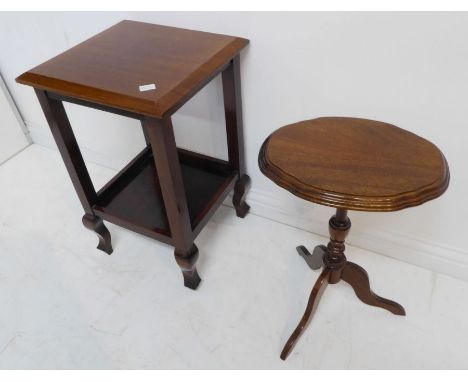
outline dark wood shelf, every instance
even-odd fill
[[[97,215],[110,222],[128,228],[145,235],[171,244],[172,240],[167,215],[165,210],[154,160],[151,150],[148,146],[98,192],[98,201],[93,207]],[[230,170],[227,162],[185,150],[179,149],[179,158],[193,234],[194,238],[198,234],[205,222],[214,211],[232,189],[237,178],[237,172]]]

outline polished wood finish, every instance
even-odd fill
[[[245,200],[247,191],[251,182],[248,175],[244,174],[236,183],[234,190],[233,199],[232,198],[234,208],[235,208],[237,216],[241,218],[244,218],[250,209],[250,207]]]
[[[110,234],[103,222],[95,213],[94,206],[98,200],[98,196],[91,180],[62,102],[60,100],[49,98],[47,93],[39,89],[35,89],[36,94],[51,130],[53,136],[66,167],[73,185],[85,212],[82,221],[86,228],[92,230],[98,235],[99,243],[97,248],[110,255],[113,251],[112,247]]]
[[[176,261],[180,268],[181,268],[184,280],[184,286],[192,289],[196,289],[201,281],[197,270],[195,265],[198,258],[198,249],[195,244],[192,244],[188,250],[184,251],[179,250],[176,246],[174,254]]]
[[[123,169],[98,191],[98,199],[94,207],[95,213],[106,220],[145,235],[172,245],[174,244],[170,231],[169,224],[161,189],[160,182],[151,147],[147,147],[139,154]],[[234,187],[238,173],[230,170],[226,162],[181,149],[178,149],[178,155],[191,225],[191,240],[194,240],[207,221],[211,215]]]
[[[381,297],[373,293],[373,292],[370,288],[370,281],[367,272],[360,266],[354,263],[348,261],[344,267],[341,275],[341,279],[351,285],[357,297],[366,304],[373,306],[380,307],[387,310],[396,315],[405,315],[405,309],[399,304],[393,301]]]
[[[104,224],[102,219],[100,217],[90,214],[85,214],[82,219],[83,225],[87,228],[95,232],[99,239],[99,243],[97,249],[103,251],[109,255],[112,254],[113,250],[111,242],[111,238],[110,233]]]
[[[291,351],[294,347],[302,334],[308,325],[311,319],[317,308],[320,299],[329,281],[329,271],[325,269],[320,275],[315,284],[312,290],[304,313],[298,325],[288,340],[283,349],[280,356],[281,360],[286,360]]]
[[[36,94],[46,118],[53,136],[80,201],[86,213],[94,215],[92,206],[96,203],[97,198],[97,194],[91,180],[65,110],[62,102],[57,100],[48,98],[47,94],[43,91],[35,89]]]
[[[194,290],[201,281],[195,266],[199,251],[193,241],[230,192],[234,191],[233,202],[237,215],[244,218],[249,209],[244,199],[251,179],[245,174],[239,52],[249,41],[241,38],[194,31],[130,21],[124,21],[18,77],[17,81],[34,87],[64,162],[85,212],[82,223],[97,234],[99,239],[98,249],[110,254],[112,250],[111,236],[104,224],[105,220],[174,246],[175,259],[182,271],[185,286]],[[91,180],[62,103],[68,102],[140,120],[145,138],[146,147],[101,189],[96,192]],[[218,73],[222,73],[228,152],[229,161],[225,161],[176,147],[171,115]],[[139,85],[156,83],[156,90],[140,92]]]
[[[274,132],[263,144],[259,158],[259,164],[262,172],[276,183],[299,197],[316,203],[338,208],[366,211],[393,211],[418,205],[438,197],[447,189],[449,182],[449,171],[447,163],[441,151],[430,142],[412,133],[386,123],[356,118],[328,117],[305,121],[283,127]]]
[[[79,100],[88,101],[120,110],[160,118],[172,114],[213,78],[228,66],[229,62],[248,44],[248,40],[236,37],[126,20],[113,26],[65,52],[19,76],[17,82]],[[140,92],[139,85],[156,84],[156,90]]]
[[[357,264],[347,261],[345,254],[345,239],[349,232],[351,225],[350,219],[347,216],[347,210],[338,208],[336,213],[329,221],[330,240],[326,248],[319,246],[314,249],[313,254],[304,255],[304,248],[301,246],[297,248],[299,253],[306,261],[308,265],[314,264],[314,270],[316,264],[323,263],[323,269],[311,292],[307,306],[303,315],[298,325],[286,343],[281,353],[280,358],[284,360],[286,359],[311,320],[313,314],[317,308],[320,299],[325,289],[328,284],[335,284],[342,280],[350,284],[359,299],[363,302],[369,305],[379,307],[387,310],[397,315],[406,315],[405,310],[401,305],[395,302],[381,297],[377,295],[371,290],[368,276],[366,271]]]
[[[53,91],[47,91],[49,98],[69,103],[75,104],[80,106],[87,107],[115,114],[134,119],[138,119],[140,120],[145,117],[140,114],[104,105],[94,102],[71,97],[52,92]]]
[[[351,228],[348,210],[372,211],[394,211],[418,205],[441,195],[448,187],[450,175],[448,166],[444,156],[436,146],[421,137],[392,125],[381,122],[355,118],[327,117],[300,122],[282,127],[270,135],[261,146],[258,160],[261,171],[275,183],[301,198],[328,206],[336,207],[336,213],[329,221],[330,240],[327,246],[319,245],[311,253],[303,246],[298,246],[297,250],[311,269],[324,268],[313,288],[303,317],[285,345],[281,354],[283,361],[288,356],[309,322],[327,285],[337,283],[342,280],[350,284],[358,298],[364,303],[385,309],[397,315],[405,315],[405,309],[399,304],[374,294],[370,287],[369,277],[363,268],[347,260],[345,254],[345,240]]]
[[[228,146],[229,166],[239,174],[239,179],[234,190],[233,203],[237,216],[243,218],[248,212],[250,207],[245,200],[246,193],[251,183],[249,176],[245,172],[245,158],[243,145],[238,143],[243,142],[243,129],[240,74],[240,59],[238,55],[232,61],[231,65],[224,71],[222,75],[224,102],[227,133]]]
[[[184,278],[184,285],[195,290],[200,281],[195,265],[198,254],[198,250],[190,250],[194,247],[191,236],[192,232],[189,213],[182,175],[175,140],[171,119],[167,118],[160,120],[149,118],[145,122],[144,127],[147,133],[153,152],[155,164],[160,182],[160,186],[175,251],[174,252],[176,260],[181,267]],[[187,258],[193,258],[193,261],[183,261]]]

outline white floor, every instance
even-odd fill
[[[309,247],[326,242],[324,238],[256,216],[252,212],[243,220],[236,217],[232,208],[222,207],[196,240],[201,253],[198,267],[203,280],[196,292],[182,286],[181,274],[173,258],[173,248],[107,223],[113,239],[114,253],[110,257],[95,249],[98,238],[81,225],[82,210],[57,152],[33,145],[0,167],[0,368],[80,369],[243,368],[467,368],[468,312],[468,283],[353,247],[347,249],[348,258],[364,266],[370,274],[374,291],[405,306],[408,316],[400,317],[361,303],[345,283],[329,286],[309,327],[286,362],[279,360],[280,350],[303,313],[309,293],[318,273],[310,270],[295,251],[295,245],[304,244]],[[88,165],[92,176],[101,185],[112,175],[112,171],[95,165]]]

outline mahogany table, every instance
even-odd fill
[[[244,199],[250,180],[245,171],[244,156],[239,53],[248,43],[247,39],[131,21],[123,21],[19,76],[16,82],[33,86],[85,213],[82,223],[99,236],[99,249],[111,255],[112,249],[110,234],[102,219],[174,246],[176,260],[182,270],[185,286],[195,289],[200,281],[196,267],[198,252],[194,239],[230,191],[234,189],[233,203],[238,217],[244,217],[249,209]],[[95,191],[65,111],[62,101],[69,102],[141,120],[147,146],[123,169],[100,190]],[[176,147],[171,117],[179,108],[219,73],[222,77],[229,161],[224,161]]]
[[[371,290],[367,273],[362,267],[347,260],[345,256],[345,239],[352,225],[347,215],[347,210],[370,211],[394,211],[418,205],[440,196],[447,189],[449,182],[449,171],[447,163],[441,151],[430,142],[412,133],[383,122],[352,118],[328,117],[305,121],[282,127],[269,136],[263,144],[259,154],[259,165],[262,172],[277,184],[299,197],[316,203],[337,208],[336,213],[329,221],[330,240],[327,246],[321,245],[315,248],[312,254],[303,246],[296,247],[311,269],[323,269],[313,288],[304,314],[299,324],[285,345],[280,357],[285,360],[308,324],[327,285],[343,280],[350,284],[359,299],[367,304],[383,308],[397,315],[405,315],[405,309],[399,304],[376,295]]]

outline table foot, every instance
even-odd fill
[[[184,286],[191,289],[195,290],[198,286],[201,280],[199,276],[195,265],[198,258],[198,249],[194,243],[189,250],[185,252],[175,249],[174,253],[175,257],[177,263],[181,269],[183,275],[184,281]]]
[[[340,278],[350,284],[359,299],[366,304],[382,308],[387,310],[397,315],[406,315],[405,310],[401,305],[393,301],[381,297],[373,293],[371,289],[368,274],[362,267],[354,263],[348,261],[344,267]]]
[[[97,249],[101,250],[109,255],[112,254],[113,250],[111,241],[111,237],[110,233],[104,224],[103,220],[100,217],[86,213],[82,219],[83,225],[87,228],[95,232],[99,239],[99,243]]]
[[[317,269],[323,266],[323,270],[313,288],[304,314],[299,324],[289,339],[284,347],[280,357],[285,360],[305,329],[313,314],[323,291],[328,284],[335,284],[342,280],[346,281],[354,290],[358,298],[363,302],[367,304],[385,309],[397,315],[405,315],[405,310],[401,305],[393,301],[380,297],[372,292],[367,272],[357,264],[347,261],[345,254],[345,240],[351,227],[350,219],[347,216],[347,210],[338,208],[336,214],[330,219],[329,224],[330,240],[327,246],[322,245],[315,247],[312,254],[303,246],[297,247],[297,251],[304,259],[310,268]]]
[[[298,325],[288,340],[283,349],[280,356],[282,360],[286,359],[298,340],[310,321],[310,320],[318,305],[320,299],[325,289],[328,284],[328,280],[330,273],[326,268],[322,272],[316,282],[311,292],[306,309]]]
[[[236,215],[241,218],[244,218],[249,211],[250,207],[245,201],[246,195],[247,190],[251,182],[248,175],[244,174],[236,183],[234,189],[234,194],[232,199],[234,207],[236,211]]]
[[[327,247],[324,245],[320,245],[315,247],[312,254],[309,252],[306,247],[301,245],[295,248],[299,254],[306,262],[309,267],[313,270],[320,269],[323,265],[323,257],[327,250]]]

